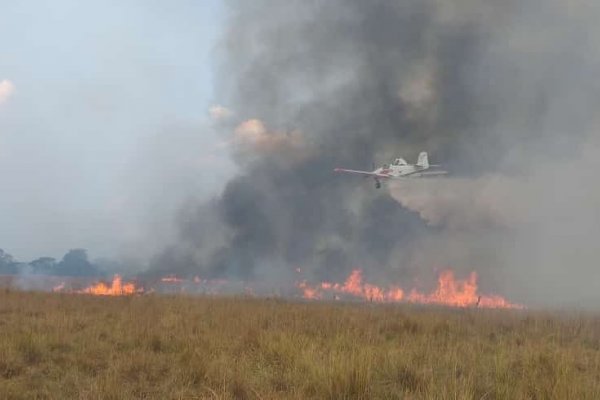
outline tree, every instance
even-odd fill
[[[18,264],[11,255],[0,249],[0,274],[12,275],[18,273]]]
[[[56,265],[56,274],[64,276],[97,276],[101,274],[98,268],[88,260],[87,251],[84,249],[73,249],[68,251],[60,262]]]
[[[41,257],[29,263],[31,267],[32,273],[36,274],[45,275],[56,275],[57,265],[56,259],[49,257]]]

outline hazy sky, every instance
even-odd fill
[[[0,9],[0,247],[22,260],[48,255],[58,257],[74,246],[87,248],[93,256],[109,256],[147,227],[135,226],[157,207],[175,207],[175,199],[190,194],[181,192],[162,203],[155,194],[169,189],[161,186],[166,180],[152,179],[175,160],[177,152],[159,152],[170,135],[194,137],[199,158],[227,165],[224,153],[212,154],[216,140],[206,127],[212,95],[212,62],[223,11],[219,0],[176,0],[167,2],[155,0],[3,0]],[[178,185],[204,197],[218,189],[220,174],[228,172],[222,168],[220,173],[195,175],[198,185]],[[187,157],[193,157],[196,149],[190,149]]]

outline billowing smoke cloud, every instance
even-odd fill
[[[595,236],[599,206],[596,195],[582,196],[593,187],[593,170],[597,153],[582,157],[581,153],[593,147],[597,124],[595,118],[600,100],[596,76],[600,52],[595,47],[600,6],[584,1],[402,0],[336,0],[321,2],[263,0],[251,2],[231,1],[226,35],[221,42],[217,101],[234,110],[219,127],[238,165],[239,174],[228,182],[222,194],[209,203],[186,205],[179,215],[179,239],[153,259],[152,270],[204,275],[281,279],[292,276],[296,267],[315,278],[338,279],[356,267],[362,267],[371,278],[409,279],[424,276],[437,268],[450,267],[465,271],[477,269],[483,281],[524,301],[542,301],[554,292],[553,301],[578,301],[587,296],[596,298],[593,285],[578,285],[588,280],[595,254],[591,246],[585,259],[574,258],[577,247],[564,247],[559,254],[544,249],[560,242],[561,235]],[[383,163],[398,155],[413,160],[421,149],[429,151],[431,161],[444,164],[455,176],[445,181],[412,182],[391,187],[391,193],[373,190],[371,181],[331,174],[335,166],[369,169],[372,162]],[[579,265],[573,278],[568,271],[573,263]]]
[[[6,102],[13,94],[15,90],[15,88],[14,84],[10,81],[5,79],[5,80],[0,81],[0,105]]]
[[[209,114],[210,118],[214,121],[223,121],[228,119],[232,117],[232,111],[225,107],[220,105],[214,105],[209,108]]]

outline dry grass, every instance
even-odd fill
[[[454,310],[361,304],[290,303],[278,300],[224,299],[154,296],[111,298],[2,291],[0,295],[0,399],[269,399],[280,398],[305,399],[422,399],[600,399],[600,317],[581,315],[556,315],[514,311]]]

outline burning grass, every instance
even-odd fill
[[[90,296],[73,294],[23,293],[6,290],[0,293],[0,399],[49,398],[122,399],[145,398],[168,399],[222,398],[257,399],[418,398],[453,399],[600,398],[600,317],[588,315],[560,315],[518,310],[451,309],[393,304],[355,303],[291,302],[271,299],[219,298],[151,295],[123,297]]]
[[[381,303],[396,303],[429,304],[454,307],[508,308],[523,309],[523,305],[512,303],[500,295],[479,294],[476,272],[472,272],[467,279],[456,279],[453,270],[444,270],[438,275],[437,287],[430,292],[424,292],[413,288],[407,291],[398,285],[384,287],[365,282],[360,269],[354,269],[343,283],[324,282],[312,284],[305,280],[297,281],[294,286],[299,293],[283,288],[275,290],[270,286],[269,291],[259,290],[250,282],[236,282],[243,285],[243,293],[263,297],[269,296],[269,293],[278,297],[285,293],[285,297],[301,297],[308,300],[337,299],[358,299]],[[226,294],[228,289],[236,293],[234,285],[225,280],[206,280],[197,276],[192,279],[186,279],[171,275],[166,276],[153,283],[149,282],[142,284],[131,281],[125,283],[119,274],[114,276],[111,282],[100,281],[83,288],[75,289],[64,281],[53,287],[52,291],[59,293],[74,293],[105,296],[124,296],[148,293],[173,293],[173,290],[180,293],[201,294]],[[170,286],[167,292],[165,285]],[[240,293],[238,285],[237,293]]]
[[[407,302],[415,304],[430,304],[457,307],[507,308],[521,309],[525,306],[511,303],[499,295],[482,295],[478,293],[477,274],[473,271],[466,280],[456,279],[452,270],[446,270],[441,272],[438,278],[437,286],[431,293],[424,293],[414,288],[407,293],[397,285],[386,288],[363,282],[362,271],[357,269],[353,271],[343,284],[327,282],[323,282],[315,286],[303,281],[296,285],[302,290],[304,299],[322,299],[325,294],[332,295],[336,298],[340,295],[349,295],[355,298],[378,302]]]

